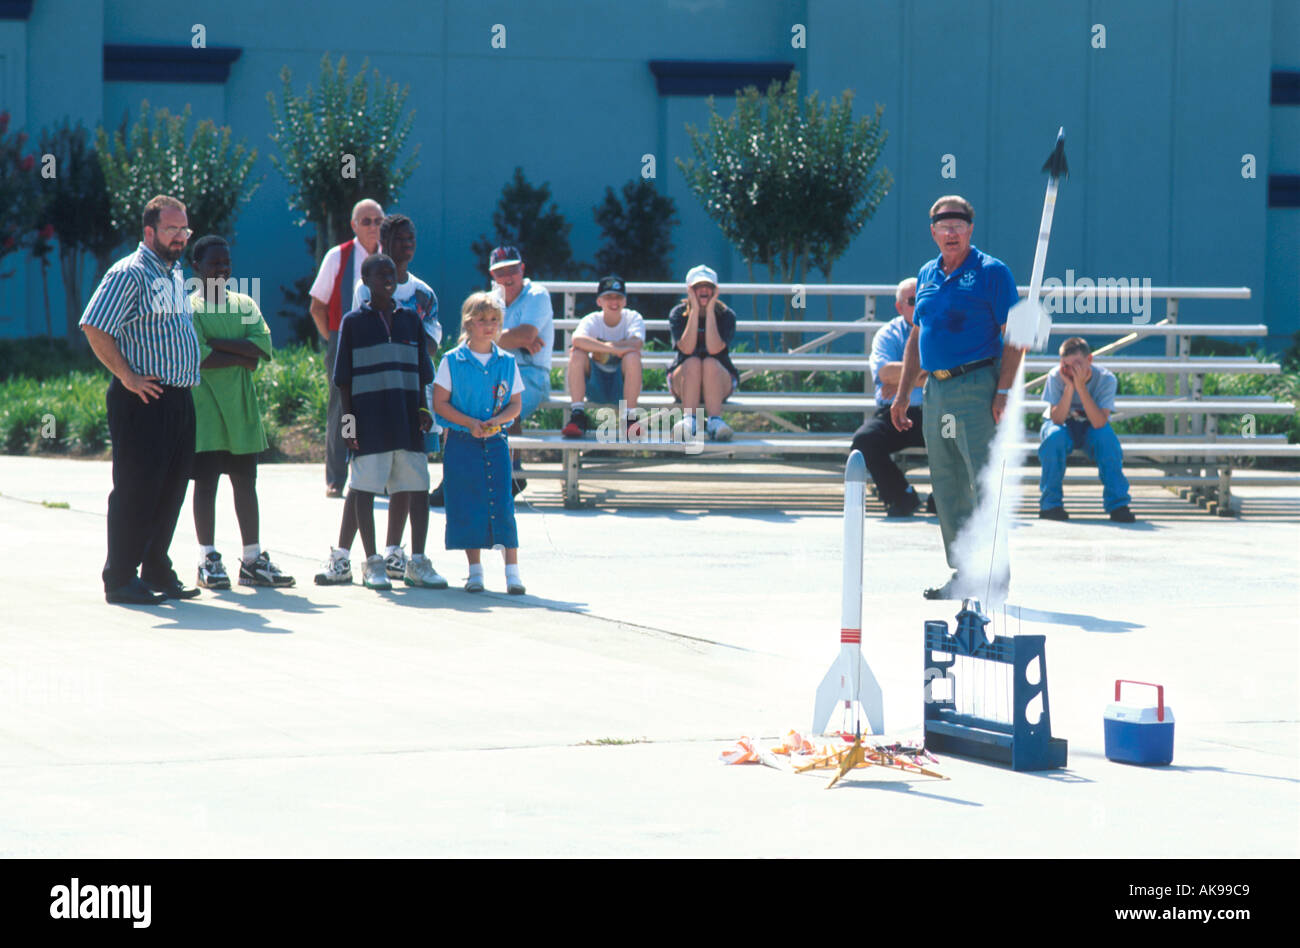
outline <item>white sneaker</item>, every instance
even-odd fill
[[[353,580],[352,576],[350,556],[346,551],[338,552],[332,551],[324,569],[315,575],[315,584],[322,585],[351,584]]]
[[[266,551],[262,551],[251,564],[241,561],[239,575],[239,581],[240,585],[279,587],[289,587],[295,584],[294,578],[283,574],[277,566],[269,560],[269,555]]]
[[[403,573],[403,580],[406,585],[434,589],[445,589],[449,586],[447,580],[438,573],[427,556],[422,554],[414,555],[408,560]]]
[[[719,418],[709,420],[706,426],[706,434],[711,440],[718,441],[730,441],[733,435],[733,429]]]
[[[203,588],[214,589],[231,589],[230,580],[219,553],[213,552],[207,554],[204,560],[198,567],[196,585]]]
[[[672,440],[679,443],[683,443],[694,440],[696,433],[696,420],[694,414],[692,413],[686,415],[678,422],[673,427],[671,433]]]
[[[376,554],[367,558],[363,571],[363,583],[366,588],[378,590],[390,590],[392,585],[386,574],[385,561],[383,556]]]
[[[387,555],[384,560],[386,573],[389,578],[396,579],[404,579],[406,575],[408,559],[403,548],[399,547],[396,551]]]

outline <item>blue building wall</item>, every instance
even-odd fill
[[[975,244],[1005,260],[1022,283],[1028,280],[1045,179],[1038,171],[1059,125],[1065,125],[1072,172],[1057,205],[1048,276],[1148,277],[1155,284],[1250,286],[1250,302],[1184,303],[1180,319],[1268,321],[1276,344],[1300,327],[1297,210],[1266,207],[1269,170],[1300,173],[1300,107],[1269,106],[1270,70],[1300,67],[1300,5],[1286,0],[1239,0],[1229,9],[1216,0],[800,0],[664,0],[642,3],[423,0],[364,7],[338,0],[268,3],[246,0],[180,5],[159,0],[35,0],[27,20],[0,21],[0,73],[8,61],[0,101],[34,132],[66,115],[113,127],[141,101],[226,124],[258,151],[259,189],[241,215],[234,249],[237,275],[259,277],[268,318],[281,306],[280,290],[314,266],[288,208],[286,183],[270,165],[268,91],[279,92],[281,68],[290,67],[296,91],[315,78],[324,52],[364,60],[409,88],[420,164],[396,206],[419,225],[419,247],[413,269],[436,287],[450,329],[464,295],[481,285],[469,243],[489,230],[499,190],[519,164],[533,183],[546,182],[571,224],[575,257],[591,261],[600,238],[591,213],[606,189],[640,176],[643,154],[655,154],[659,187],[678,203],[674,270],[709,261],[725,279],[745,279],[745,268],[689,193],[673,159],[689,156],[688,122],[703,127],[709,114],[703,96],[660,96],[647,62],[658,59],[790,62],[825,99],[853,88],[859,115],[881,103],[890,135],[883,159],[895,186],[833,273],[838,282],[893,282],[934,254],[925,212],[938,194],[959,191],[977,206]],[[189,44],[195,23],[204,24],[208,45],[243,49],[223,85],[102,80],[103,44]],[[18,278],[0,283],[0,335],[43,332],[43,302],[35,265],[19,263]],[[62,324],[61,287],[51,270],[54,325]],[[1257,157],[1257,178],[1242,178],[1242,155]],[[506,49],[491,47],[493,24],[506,27]],[[791,46],[793,25],[806,26],[806,49]],[[956,159],[956,178],[940,175],[945,154]],[[1092,47],[1095,23],[1105,27],[1105,49]],[[842,301],[836,315],[858,316],[857,307]],[[285,321],[269,318],[279,338],[287,336]]]

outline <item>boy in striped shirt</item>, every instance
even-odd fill
[[[432,413],[423,403],[423,389],[433,381],[433,366],[424,344],[424,331],[418,316],[411,310],[398,306],[393,297],[397,284],[395,262],[384,253],[370,256],[362,266],[362,278],[371,295],[369,304],[346,315],[341,323],[333,378],[343,400],[343,436],[350,449],[349,473],[351,486],[346,503],[353,509],[366,558],[362,582],[370,589],[391,589],[383,556],[376,552],[373,503],[375,493],[419,495],[409,497],[413,552],[403,576],[406,585],[445,589],[448,582],[435,571],[424,551],[428,528],[428,505],[422,501],[430,488],[423,435],[432,428]],[[332,549],[330,567],[316,578],[318,583],[350,582],[351,578],[337,579],[350,555],[346,510],[338,548]]]

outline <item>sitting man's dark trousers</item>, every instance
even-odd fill
[[[922,424],[922,389],[912,391],[907,417],[912,421],[909,430],[901,431],[891,422],[890,407],[896,393],[896,384],[900,375],[907,341],[912,330],[916,293],[916,278],[906,278],[897,285],[895,299],[896,316],[877,332],[873,338],[869,363],[875,390],[876,413],[855,432],[851,447],[861,452],[875,485],[878,497],[891,517],[910,516],[920,504],[915,492],[909,486],[902,472],[890,455],[905,448],[925,446]],[[916,380],[923,380],[924,372]]]
[[[168,552],[187,490],[195,443],[195,415],[190,388],[164,386],[161,396],[145,404],[114,378],[107,391],[108,421],[113,450],[112,467],[113,488],[109,496],[107,517],[108,553],[102,576],[106,592],[134,580],[138,565],[141,579],[147,583],[165,585],[174,575]]]
[[[907,414],[913,426],[905,431],[898,431],[891,421],[889,404],[877,406],[874,416],[857,429],[852,439],[852,448],[862,453],[868,470],[874,482],[879,500],[889,509],[905,503],[909,486],[902,471],[890,456],[894,453],[910,447],[925,447],[922,423],[922,406],[918,404],[909,407]]]

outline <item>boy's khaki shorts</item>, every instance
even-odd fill
[[[356,490],[377,494],[417,491],[428,492],[430,484],[426,454],[405,450],[396,450],[352,457],[349,466],[350,486]]]

